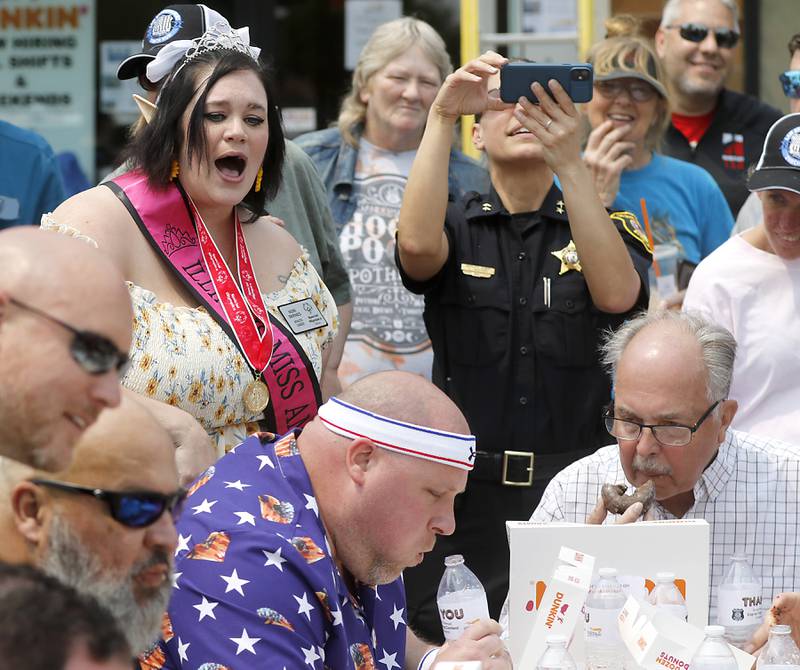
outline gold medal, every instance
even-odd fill
[[[247,385],[243,395],[243,403],[248,412],[255,414],[263,411],[269,403],[270,396],[268,388],[264,382],[258,377]]]

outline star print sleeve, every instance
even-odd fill
[[[161,647],[170,664],[163,667],[222,667],[243,670],[250,668],[322,668],[328,616],[323,606],[323,597],[316,588],[306,560],[290,541],[276,536],[262,536],[252,533],[232,534],[223,560],[203,559],[181,561],[179,579],[169,608],[169,634],[162,640]]]

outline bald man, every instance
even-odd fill
[[[511,668],[510,660],[499,636],[499,625],[489,620],[476,622],[457,640],[438,650],[425,646],[406,627],[402,570],[420,562],[439,536],[454,532],[453,501],[464,490],[474,457],[474,442],[463,415],[447,396],[420,376],[394,371],[367,376],[321,407],[318,416],[302,430],[279,437],[264,434],[249,439],[227,455],[194,484],[186,509],[180,520],[176,587],[169,607],[171,634],[161,642],[160,653],[143,658],[144,668],[219,667],[254,668],[378,668],[416,668],[425,654],[424,668],[436,667],[438,661],[480,660],[485,670]]]
[[[161,619],[171,593],[172,561],[177,539],[172,513],[184,494],[179,488],[171,437],[140,403],[126,396],[119,408],[104,411],[78,442],[70,467],[54,476],[5,459],[0,470],[0,561],[31,564],[81,592],[94,597],[113,615],[134,653],[145,651],[158,638]]]
[[[131,341],[132,313],[130,299],[122,277],[112,264],[88,244],[65,236],[25,227],[0,232],[0,407],[0,454],[42,469],[53,471],[68,466],[74,443],[104,408],[117,406],[120,401],[119,375],[125,365]]]

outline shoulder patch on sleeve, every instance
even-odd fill
[[[635,214],[629,211],[619,211],[609,214],[611,220],[620,224],[623,230],[635,239],[640,242],[647,252],[652,255],[653,250],[645,233]]]

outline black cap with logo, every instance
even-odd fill
[[[783,117],[774,123],[768,132],[760,158],[753,173],[748,180],[748,188],[752,191],[759,191],[773,189],[788,190],[800,194],[800,113],[794,113]]]
[[[208,28],[225,19],[217,12],[201,4],[177,4],[167,6],[158,13],[149,24],[142,41],[142,49],[140,53],[130,56],[119,65],[117,72],[118,79],[125,80],[137,77],[144,72],[148,64],[165,45],[176,40],[191,40],[202,36]]]

